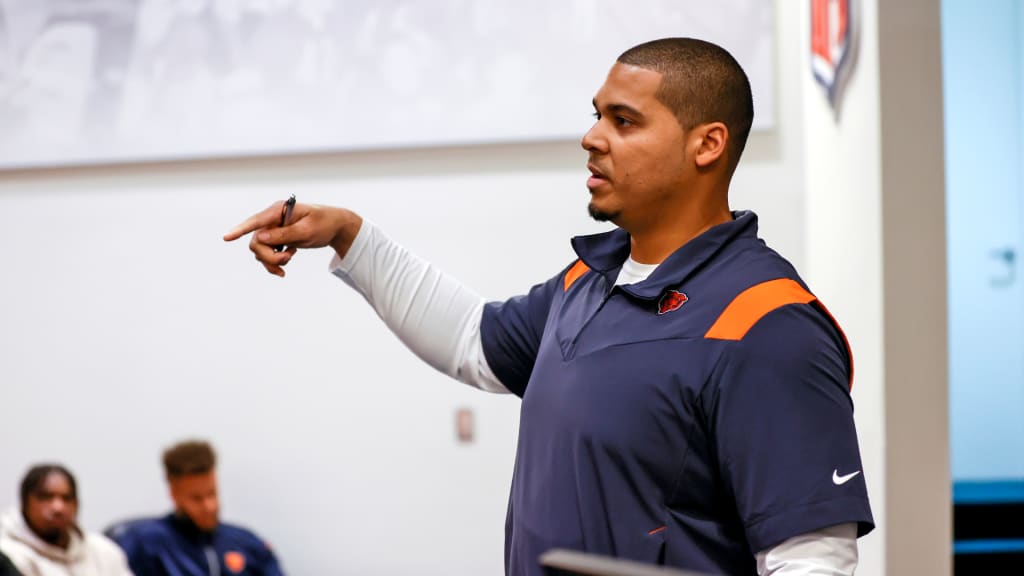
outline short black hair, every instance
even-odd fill
[[[651,70],[662,74],[662,82],[655,97],[672,111],[685,131],[703,124],[719,121],[727,126],[729,133],[730,170],[735,169],[746,143],[754,117],[753,100],[749,80],[742,68],[729,52],[716,44],[693,38],[664,38],[637,45],[621,54],[617,62]]]
[[[56,473],[63,475],[68,481],[71,492],[71,498],[77,502],[78,498],[76,480],[73,474],[65,467],[59,464],[53,463],[45,463],[31,467],[22,480],[20,487],[20,495],[22,510],[25,511],[30,496],[39,492],[46,480],[51,474]]]
[[[216,463],[216,455],[212,447],[208,442],[200,440],[189,440],[173,445],[163,453],[163,463],[167,478],[175,478],[197,474],[204,474],[214,470]]]

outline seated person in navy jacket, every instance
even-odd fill
[[[123,530],[111,534],[127,555],[131,568],[136,576],[229,576],[234,575],[257,576],[283,576],[282,571],[273,553],[263,540],[246,529],[220,522],[214,450],[206,441],[186,441],[171,447],[163,455],[164,468],[175,510],[165,517],[133,522]]]

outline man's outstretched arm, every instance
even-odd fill
[[[355,213],[341,208],[295,204],[288,225],[279,227],[282,206],[279,202],[254,215],[224,236],[225,241],[231,241],[251,232],[250,248],[269,273],[284,277],[284,267],[299,248],[332,247],[336,254],[331,265],[332,272],[360,293],[388,326],[410,350],[434,368],[463,382],[487,391],[502,393],[508,392],[491,370],[484,356],[480,332],[484,299],[431,264],[407,251]],[[274,245],[285,245],[286,249],[278,252],[274,250]]]

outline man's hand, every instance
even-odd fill
[[[283,202],[276,202],[264,210],[250,217],[223,236],[225,241],[233,241],[251,232],[256,232],[252,235],[249,245],[257,260],[261,262],[268,272],[282,277],[286,274],[283,268],[299,248],[305,249],[331,246],[341,258],[345,256],[362,224],[362,217],[346,209],[296,203],[288,223],[284,226],[280,226]],[[286,250],[275,252],[273,246],[287,246]]]

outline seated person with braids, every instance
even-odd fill
[[[78,496],[76,479],[68,469],[58,464],[42,464],[30,468],[20,485],[21,507],[11,509],[0,518],[0,575],[19,574],[26,576],[131,576],[124,554],[114,543],[101,534],[83,531],[77,524]],[[11,563],[18,570],[12,573]]]

